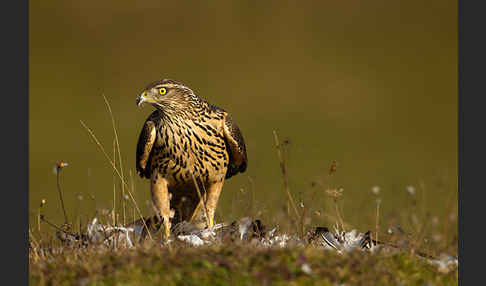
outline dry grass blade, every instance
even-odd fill
[[[32,245],[36,248],[38,248],[39,247],[39,243],[33,234],[29,226],[29,238],[32,243]]]
[[[131,185],[131,192],[134,193],[135,193],[135,186],[133,176],[133,174],[131,170],[129,170],[129,173]],[[136,218],[135,209],[131,209],[133,210],[133,220],[134,222]],[[123,201],[124,200],[126,199],[124,195]],[[124,224],[125,226],[125,221]]]
[[[89,133],[108,161],[111,165],[120,179],[121,181],[127,188],[128,193],[132,201],[147,232],[151,240],[153,240],[148,227],[146,224],[142,214],[132,194],[129,190],[128,188],[128,184],[123,180],[123,178],[113,162],[109,157],[106,152],[104,148],[98,140],[97,138],[89,127],[87,127],[85,123],[81,120],[79,121],[82,125]]]
[[[63,162],[58,162],[56,165],[56,175],[57,187],[59,194],[59,196],[63,212],[65,221],[65,224],[68,224],[68,219],[64,203],[63,198],[62,192],[60,184],[60,173],[61,169],[65,166],[67,166],[67,164]]]
[[[337,205],[337,201],[334,201],[336,211],[338,219],[339,219],[339,224],[340,222],[342,231],[345,231],[344,222],[340,213],[338,203]]]
[[[68,235],[75,236],[74,234],[69,231],[69,225],[65,224],[60,227],[49,221],[42,215],[41,216],[41,221],[42,221],[46,223],[50,226],[61,232],[62,232]],[[63,227],[65,228],[67,229],[63,229]]]
[[[116,185],[115,180],[116,176],[114,171],[113,174],[113,214],[116,213]],[[113,140],[113,159],[115,165],[116,163],[116,145],[115,141],[117,140]],[[116,225],[117,225],[117,223],[114,219],[114,216],[113,219],[113,224]]]
[[[192,178],[194,183],[196,187],[197,193],[199,197],[200,201],[200,204],[202,204],[203,210],[205,215],[206,221],[208,227],[210,226],[209,223],[209,218],[206,206],[205,201],[202,195],[201,194],[200,190],[195,177],[193,173],[191,173]],[[197,211],[197,206],[196,209]]]
[[[41,219],[40,218],[41,214],[41,210],[46,203],[46,200],[44,199],[42,199],[40,205],[38,209],[37,216],[38,233],[41,233],[41,222],[40,224]]]
[[[328,196],[332,198],[335,208],[336,214],[338,221],[341,225],[342,232],[343,231],[345,231],[344,224],[344,220],[343,220],[339,209],[338,202],[339,199],[342,195],[344,190],[341,188],[339,189],[330,189],[326,190],[326,192],[328,195]]]
[[[114,117],[112,112],[111,107],[107,99],[103,93],[102,95],[103,97],[111,118],[113,130],[114,132],[116,145],[118,152],[119,163],[121,176],[122,181],[124,181],[123,165],[122,161],[121,152],[119,141],[116,129]],[[123,218],[124,224],[126,215],[125,212],[125,204],[123,200],[122,199]],[[126,195],[125,194],[124,186],[122,183],[122,196]]]
[[[305,235],[305,225],[306,211],[306,207],[303,207],[302,210],[302,214],[300,218],[300,237],[302,241],[304,241]]]
[[[376,213],[376,231],[375,240],[377,241],[379,240],[378,236],[379,230],[379,211],[381,200],[379,199],[377,199],[376,204],[377,202]]]
[[[300,216],[294,201],[290,193],[289,187],[288,184],[288,177],[286,168],[285,163],[281,154],[281,150],[280,145],[276,131],[274,130],[273,132],[274,136],[275,144],[277,151],[277,155],[279,160],[282,173],[284,181],[284,188],[288,197],[288,199],[294,211],[296,218],[297,216],[297,221],[299,221]]]
[[[251,198],[250,205],[251,203],[250,212],[252,218],[255,218],[256,212],[255,213],[256,207],[256,203],[254,183],[253,179],[249,176],[247,176],[248,179],[250,183]]]

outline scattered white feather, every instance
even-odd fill
[[[87,235],[90,242],[97,244],[103,243],[107,245],[110,245],[114,243],[116,236],[118,245],[125,245],[128,247],[134,247],[130,237],[129,233],[134,231],[133,228],[120,227],[116,226],[105,226],[98,223],[98,219],[95,217],[87,227]]]
[[[301,266],[301,268],[302,272],[303,272],[308,275],[312,275],[312,270],[309,264],[305,263],[304,262]]]
[[[458,266],[458,258],[452,255],[445,254],[441,254],[438,259],[428,259],[429,263],[438,267],[438,271],[443,273],[447,273]]]
[[[100,224],[96,216],[87,226],[87,231],[86,236],[90,243],[112,246],[116,242],[117,247],[134,247],[132,240],[139,239],[143,229],[143,224],[131,224],[130,227],[113,226]],[[321,244],[320,249],[335,251],[339,253],[348,252],[356,250],[366,251],[372,253],[386,246],[374,244],[369,236],[354,229],[347,232],[341,230],[336,226],[334,226],[335,233],[328,232],[324,234],[326,239],[333,245],[331,246],[325,243]],[[177,239],[192,246],[210,245],[218,242],[218,237],[217,232],[222,230],[229,225],[221,223],[209,228],[192,231],[186,234],[177,235]],[[272,228],[260,241],[261,245],[265,247],[276,247],[303,246],[302,242],[296,235],[280,234],[277,235],[277,228]],[[437,266],[439,271],[446,273],[458,266],[458,260],[455,256],[443,254],[439,258],[433,259],[424,258],[431,264]],[[252,221],[248,218],[243,218],[237,222],[237,232],[239,240],[247,240],[250,232]],[[301,270],[308,275],[312,275],[312,269],[307,263],[301,264]]]
[[[189,234],[191,235],[181,235],[177,236],[178,239],[184,242],[186,242],[194,246],[201,246],[205,244],[205,241],[203,240],[198,236],[194,234]]]

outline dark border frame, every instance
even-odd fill
[[[0,115],[0,121],[2,125],[2,146],[3,154],[2,159],[3,173],[1,218],[2,222],[2,244],[5,251],[2,255],[7,265],[4,269],[2,277],[4,284],[19,285],[28,285],[29,278],[28,273],[29,266],[28,253],[28,211],[29,207],[28,194],[28,165],[29,143],[28,114],[29,110],[28,93],[29,72],[28,68],[29,58],[29,35],[28,31],[29,19],[29,2],[25,0],[5,3],[0,20],[3,35],[1,48],[3,57],[1,66],[3,70],[2,91],[3,109]]]
[[[481,259],[484,240],[481,233],[483,226],[481,220],[483,216],[484,202],[481,197],[484,190],[484,163],[486,158],[484,150],[486,142],[482,135],[483,131],[481,127],[485,122],[483,106],[480,101],[484,96],[484,88],[486,60],[484,55],[486,48],[484,41],[484,31],[485,23],[483,6],[480,1],[469,1],[459,0],[458,11],[458,149],[458,178],[459,244],[458,248],[459,256],[459,285],[473,285],[482,280],[483,268],[484,264],[476,261]],[[465,252],[466,238],[468,246],[471,251]],[[468,224],[469,236],[465,231]],[[469,219],[466,222],[466,212]]]

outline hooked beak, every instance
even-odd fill
[[[153,97],[152,97],[145,92],[144,92],[138,96],[136,100],[136,105],[140,107],[142,104],[147,103],[156,103],[156,102]]]

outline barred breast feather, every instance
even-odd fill
[[[137,146],[137,171],[141,177],[150,178],[151,173],[156,169],[173,184],[183,184],[192,180],[191,173],[207,182],[220,181],[225,178],[229,178],[238,173],[246,170],[247,162],[246,147],[240,131],[227,112],[218,108],[213,108],[211,113],[207,113],[192,119],[184,118],[165,117],[160,111],[156,110],[147,119],[141,132]]]

